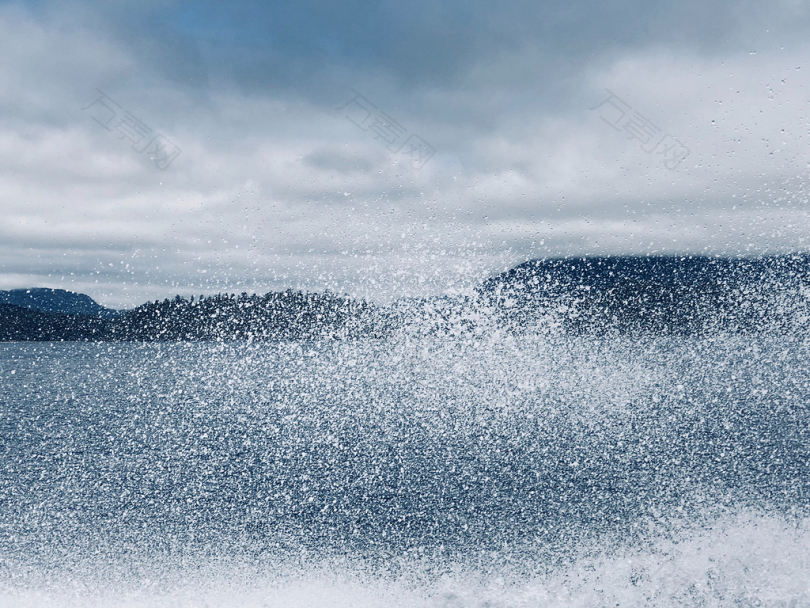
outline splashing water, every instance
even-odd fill
[[[807,530],[810,457],[808,345],[800,338],[757,336],[606,338],[493,335],[452,339],[402,337],[385,341],[198,344],[6,344],[0,347],[2,456],[0,477],[0,606],[497,606],[734,605],[797,606],[810,604],[810,544]]]

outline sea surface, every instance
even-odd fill
[[[810,342],[801,336],[733,336],[648,338],[544,336],[493,334],[473,338],[294,343],[0,343],[0,606],[345,607],[736,606],[810,606]]]

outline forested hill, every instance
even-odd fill
[[[484,282],[480,291],[482,299],[495,311],[500,323],[513,327],[531,327],[555,325],[569,332],[694,333],[717,331],[781,331],[804,330],[808,328],[808,305],[810,294],[810,256],[797,254],[754,258],[716,258],[697,256],[600,257],[533,260],[519,265]]]
[[[329,294],[303,293],[289,290],[281,293],[269,293],[263,296],[243,294],[239,296],[224,294],[187,300],[178,296],[171,300],[149,302],[112,319],[29,310],[18,306],[0,304],[0,341],[48,340],[130,340],[147,341],[172,340],[284,340],[335,338],[374,337],[379,329],[376,322],[375,308],[370,304]]]
[[[29,309],[49,313],[62,313],[76,315],[95,316],[103,318],[115,318],[120,312],[100,305],[87,295],[61,289],[39,288],[28,289],[0,290],[0,304],[10,304]]]
[[[382,338],[398,334],[413,336],[475,336],[491,332],[532,333],[553,332],[599,334],[689,335],[716,332],[809,332],[810,324],[810,255],[790,255],[747,259],[733,259],[698,257],[653,257],[575,258],[529,261],[482,283],[477,291],[461,296],[403,299],[385,307],[328,293],[273,292],[263,295],[228,295],[155,301],[111,317],[43,311],[0,302],[0,341],[61,340],[191,341],[214,340],[296,340]]]

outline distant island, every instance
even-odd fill
[[[103,307],[97,303],[89,296],[61,289],[37,288],[17,289],[4,291],[0,290],[0,304],[10,304],[47,313],[59,313],[107,318],[113,318],[119,315],[119,311]]]
[[[43,288],[0,292],[0,341],[161,341],[379,339],[401,334],[424,336],[478,335],[492,331],[528,333],[691,335],[721,331],[741,333],[764,332],[803,332],[810,328],[810,255],[765,256],[755,259],[688,256],[589,257],[530,260],[483,282],[475,292],[466,296],[402,299],[386,307],[329,293],[271,292],[264,295],[223,294],[149,302],[127,312],[103,308],[86,295]]]

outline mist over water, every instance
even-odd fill
[[[555,335],[515,337],[495,331],[475,337],[281,343],[6,344],[0,349],[2,452],[0,476],[0,605],[269,606],[806,605],[810,600],[810,544],[807,530],[810,453],[808,346],[803,338],[756,336],[595,338]]]

